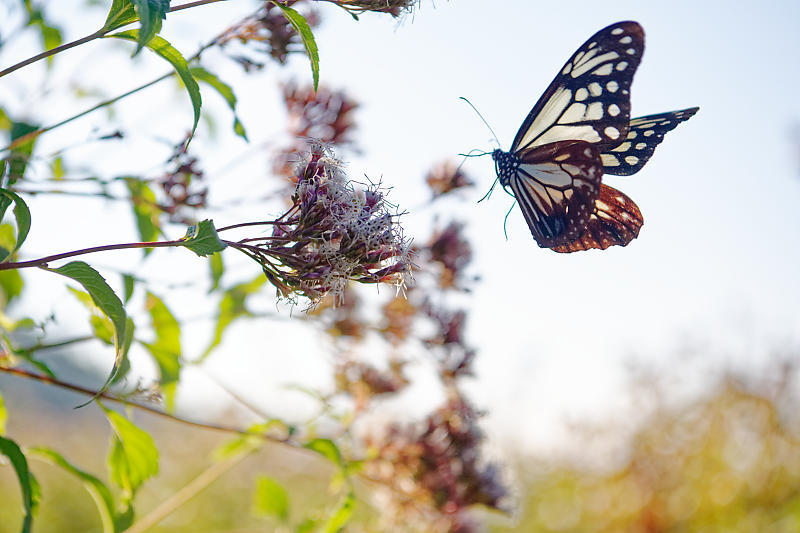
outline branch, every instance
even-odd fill
[[[47,256],[40,258],[26,261],[16,262],[0,263],[0,271],[6,270],[45,266],[50,262],[86,254],[105,251],[125,249],[167,247],[183,245],[184,241],[179,240],[167,241],[145,242],[115,244],[93,247]]]

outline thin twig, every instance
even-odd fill
[[[6,270],[45,266],[50,262],[86,254],[105,251],[125,249],[148,248],[179,246],[183,245],[184,241],[179,240],[167,241],[143,242],[114,244],[93,247],[47,256],[41,258],[25,261],[18,262],[0,263],[0,270]]]
[[[275,442],[286,444],[296,447],[301,447],[287,438],[286,439],[254,432],[234,427],[193,421],[176,416],[151,406],[119,397],[107,392],[97,395],[97,391],[62,381],[45,375],[32,372],[19,368],[12,368],[0,367],[0,371],[35,380],[60,387],[69,390],[119,403],[149,412],[156,415],[167,418],[185,425],[243,435],[258,437]]]

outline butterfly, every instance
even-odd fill
[[[622,21],[602,29],[587,40],[569,59],[531,110],[516,135],[509,151],[493,150],[492,155],[500,184],[518,202],[533,236],[539,245],[560,252],[607,248],[614,245],[624,246],[638,236],[643,220],[640,210],[627,195],[601,182],[604,174],[631,175],[642,168],[666,134],[698,111],[698,107],[630,119],[630,86],[644,50],[644,31],[636,21]]]

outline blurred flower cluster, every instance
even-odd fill
[[[293,170],[294,154],[308,150],[310,142],[322,142],[340,148],[344,146],[353,147],[351,136],[354,123],[352,113],[358,106],[344,91],[336,91],[321,87],[315,92],[311,86],[300,87],[294,83],[283,84],[283,96],[288,115],[288,133],[293,142],[290,146],[278,152],[274,159],[274,172],[291,180],[295,178]]]
[[[426,177],[426,182],[431,190],[434,198],[465,187],[470,187],[474,184],[461,170],[459,166],[448,160],[438,164],[430,171]]]
[[[483,432],[477,425],[478,415],[463,397],[455,396],[432,414],[421,424],[391,424],[381,437],[369,436],[366,441],[370,457],[365,466],[366,476],[384,486],[380,494],[383,525],[386,531],[408,530],[449,533],[465,533],[475,531],[477,526],[471,521],[467,511],[471,506],[480,504],[493,509],[504,509],[508,493],[502,481],[500,472],[495,465],[485,463],[482,458]]]
[[[166,196],[165,200],[158,204],[159,209],[167,213],[173,223],[194,224],[194,219],[187,212],[206,206],[208,188],[205,182],[204,171],[199,167],[197,158],[187,153],[187,143],[183,142],[177,146],[175,151],[167,162],[168,170],[166,174],[156,180]]]
[[[264,67],[265,63],[259,56],[267,56],[281,64],[286,63],[289,53],[304,52],[301,38],[279,8],[270,2],[265,2],[262,9],[227,29],[217,40],[217,44],[224,47],[236,42],[246,46],[246,50],[232,52],[231,57],[239,63],[245,70],[260,69]],[[309,9],[302,13],[309,25],[313,28],[319,24],[319,17],[317,11]],[[302,0],[285,0],[284,5],[296,8],[295,4],[306,5]]]
[[[349,281],[364,283],[391,283],[402,289],[411,275],[412,266],[410,245],[397,221],[400,213],[388,202],[380,185],[366,184],[357,186],[346,178],[340,163],[322,143],[315,143],[297,166],[296,175],[297,186],[289,210],[275,220],[267,222],[273,227],[272,236],[245,239],[231,245],[258,261],[267,277],[283,297],[290,298],[300,295],[309,299],[313,305],[329,293],[336,302],[340,301]]]

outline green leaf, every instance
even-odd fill
[[[186,60],[171,44],[161,37],[156,35],[145,45],[151,50],[164,59],[171,63],[176,72],[183,82],[189,94],[192,103],[194,114],[194,121],[190,136],[193,136],[200,118],[200,111],[202,104],[202,100],[198,84],[191,74]],[[129,30],[122,32],[108,35],[104,37],[117,38],[139,42],[139,30]]]
[[[202,221],[196,225],[189,227],[186,234],[183,238],[184,246],[191,250],[199,256],[204,257],[224,249],[228,246],[220,240],[212,220],[207,219]]]
[[[147,291],[145,306],[150,315],[156,338],[153,343],[142,343],[150,353],[158,366],[160,375],[160,384],[167,395],[167,410],[171,412],[174,408],[175,388],[180,376],[181,362],[180,325],[164,302],[154,294]]]
[[[303,446],[310,450],[312,450],[322,455],[330,461],[342,469],[346,468],[340,451],[337,446],[332,440],[323,438],[317,438],[310,441]]]
[[[13,185],[17,180],[21,179],[24,175],[33,152],[34,146],[38,136],[34,136],[23,143],[15,146],[5,160],[6,182],[0,182],[0,184],[5,183],[5,186]],[[15,121],[11,123],[10,134],[10,138],[12,142],[17,140],[30,134],[36,132],[40,129],[39,125]]]
[[[78,478],[94,500],[99,512],[103,529],[103,533],[114,533],[114,517],[115,517],[113,496],[109,488],[100,480],[96,477],[76,467],[68,461],[59,453],[51,449],[44,447],[36,447],[28,450],[29,456],[38,458],[46,461],[65,470]]]
[[[104,392],[116,376],[126,355],[126,346],[130,347],[130,341],[126,338],[126,334],[128,326],[126,313],[121,301],[100,274],[86,263],[81,261],[75,261],[58,268],[47,268],[45,269],[70,278],[81,284],[91,297],[93,302],[104,314],[110,318],[114,328],[114,341],[116,354],[114,364],[108,378],[96,395],[88,403]]]
[[[319,78],[319,58],[318,49],[314,39],[312,31],[306,19],[299,13],[292,8],[275,1],[272,3],[280,8],[286,18],[301,37],[309,58],[311,66],[315,92],[318,88]]]
[[[194,78],[207,84],[217,91],[225,100],[234,115],[234,132],[241,137],[248,140],[245,130],[236,113],[237,99],[231,86],[220,80],[219,77],[203,68],[203,67],[196,66],[189,69]]]
[[[113,0],[113,2],[105,23],[101,31],[108,32],[135,21],[138,18],[135,12],[134,5],[131,0]]]
[[[355,493],[351,490],[347,494],[342,501],[339,507],[326,523],[322,530],[325,533],[337,533],[343,530],[344,527],[352,516],[356,503]]]
[[[215,291],[219,287],[219,283],[224,272],[224,266],[221,253],[215,253],[210,255],[209,261],[211,278],[212,284],[209,293]]]
[[[22,533],[31,533],[33,516],[40,497],[40,489],[33,475],[29,470],[27,460],[25,456],[18,445],[13,441],[0,436],[0,454],[5,455],[10,461],[15,471],[21,487],[23,505],[25,513],[22,529]]]
[[[158,451],[151,436],[136,426],[120,414],[98,403],[102,407],[113,430],[112,440],[108,460],[111,480],[122,490],[122,498],[126,504],[130,504],[137,489],[148,479],[158,473]]]
[[[238,436],[226,442],[214,450],[214,459],[221,461],[231,458],[242,453],[248,453],[257,449],[264,445],[265,440],[262,436],[268,435],[270,431],[275,428],[279,429],[283,434],[291,435],[294,430],[293,426],[288,426],[282,421],[278,419],[271,419],[266,422],[254,424],[247,429],[248,434]]]
[[[90,324],[92,328],[94,336],[106,344],[114,346],[114,327],[112,321],[106,316],[102,312],[94,303],[90,295],[87,293],[71,287],[66,287],[78,300],[82,304],[92,313],[90,317]]]
[[[4,435],[6,431],[7,417],[7,410],[5,406],[2,394],[0,394],[0,436]]]
[[[124,297],[123,302],[128,303],[133,294],[135,287],[135,283],[136,279],[132,275],[128,274],[123,274]]]
[[[225,329],[237,318],[244,315],[251,315],[246,306],[246,301],[249,296],[257,292],[266,282],[265,276],[260,275],[249,282],[238,284],[226,291],[221,299],[214,336],[209,346],[199,360],[201,361],[206,358],[214,348],[220,344]]]
[[[141,241],[146,242],[156,241],[161,233],[160,218],[162,211],[158,208],[155,195],[149,185],[139,178],[132,177],[128,177],[124,179],[130,193],[131,203]],[[153,250],[145,247],[144,254],[146,256]]]
[[[23,199],[15,193],[0,187],[0,195],[4,200],[0,205],[0,218],[5,215],[8,206],[12,201],[15,206],[13,211],[16,220],[17,228],[16,245],[9,251],[3,249],[4,256],[0,256],[0,262],[3,262],[12,256],[21,246],[27,237],[31,224],[31,216],[30,211]]]
[[[259,476],[256,481],[256,489],[254,495],[254,509],[256,513],[265,516],[277,518],[283,522],[287,522],[289,517],[289,503],[288,494],[284,486],[272,478],[265,476]]]
[[[137,44],[137,47],[133,55],[138,54],[141,49],[151,41],[161,29],[162,24],[162,20],[166,19],[166,14],[169,9],[169,0],[133,0],[136,8],[137,13],[141,22]]]

